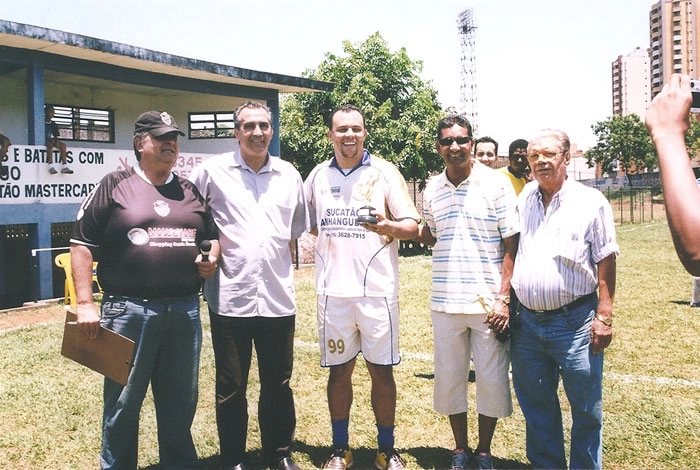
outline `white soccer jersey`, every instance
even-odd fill
[[[318,231],[315,253],[317,294],[335,297],[381,297],[398,295],[398,242],[369,231],[356,222],[357,210],[368,204],[385,217],[397,220],[409,218],[419,221],[419,216],[409,195],[405,181],[394,165],[376,156],[371,155],[365,149],[362,164],[345,175],[337,166],[334,158],[316,166],[306,180],[306,192],[310,208],[311,227],[316,226]]]

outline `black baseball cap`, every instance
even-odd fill
[[[140,115],[135,124],[135,135],[142,132],[148,132],[154,136],[158,137],[171,132],[176,132],[182,136],[186,135],[179,129],[173,117],[166,112],[153,111],[149,111]]]

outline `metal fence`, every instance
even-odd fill
[[[661,188],[660,186],[653,186],[649,187],[629,187],[618,189],[607,189],[602,191],[612,206],[615,222],[619,224],[626,224],[643,223],[658,220],[666,220],[666,213]]]
[[[597,188],[604,194],[612,206],[614,219],[617,224],[626,224],[643,223],[658,220],[666,220],[666,213],[663,201],[663,195],[657,173],[653,174],[632,175],[636,178],[605,178],[594,180],[580,181],[588,186]],[[431,253],[429,248],[415,241],[401,241],[399,251],[402,256],[407,256]],[[408,181],[409,193],[422,217],[422,193],[419,189],[417,181]],[[653,184],[646,186],[632,187],[628,185],[630,179],[637,184],[645,182]]]
[[[592,179],[579,181],[583,184],[600,190],[606,197],[613,208],[615,222],[619,224],[634,223],[642,223],[657,220],[665,220],[666,216],[661,186],[658,173],[647,173],[649,174],[632,175],[625,177]],[[407,181],[409,193],[422,217],[422,193],[419,189],[419,184],[415,181]],[[406,251],[416,251],[420,253],[424,251],[421,247],[406,247]]]

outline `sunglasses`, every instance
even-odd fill
[[[560,151],[558,152],[548,151],[534,151],[526,156],[529,162],[534,163],[538,161],[542,158],[546,162],[552,161],[559,155],[564,153]]]
[[[438,140],[438,143],[442,146],[451,146],[453,142],[457,142],[458,145],[463,145],[468,143],[471,141],[471,137],[462,137],[454,138],[446,137],[448,138],[443,138]]]

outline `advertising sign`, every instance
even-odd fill
[[[0,173],[0,204],[33,204],[80,203],[89,193],[105,174],[117,170],[122,170],[133,166],[137,161],[133,151],[121,149],[69,148],[67,155],[67,165],[73,170],[73,174],[60,173],[60,165],[56,165],[59,173],[51,175],[48,170],[46,148],[42,146],[13,145],[9,149],[7,156],[2,163],[3,167]],[[172,171],[182,177],[187,177],[194,167],[211,155],[181,153]],[[54,161],[60,161],[58,151],[54,151]]]

